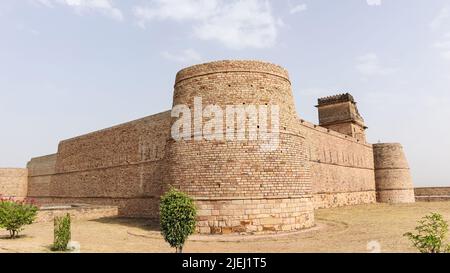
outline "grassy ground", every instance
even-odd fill
[[[317,226],[313,229],[286,235],[244,236],[240,235],[214,236],[197,235],[191,236],[184,250],[186,252],[356,252],[368,252],[373,247],[380,247],[382,252],[413,252],[409,242],[402,234],[413,229],[420,218],[430,212],[437,212],[443,214],[445,219],[450,221],[450,202],[435,202],[398,205],[374,204],[332,209],[323,209],[316,212]],[[81,252],[173,252],[162,239],[156,226],[142,219],[101,219],[92,221],[74,221],[72,227],[72,239],[81,243]],[[53,223],[38,223],[27,227],[23,232],[23,236],[15,240],[6,239],[7,231],[0,231],[0,252],[48,252],[53,237]]]

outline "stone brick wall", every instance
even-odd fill
[[[27,166],[29,174],[28,189],[28,196],[33,197],[50,197],[50,188],[52,177],[55,173],[55,168],[56,164],[57,154],[51,154],[53,155],[44,156],[31,159],[28,163]]]
[[[0,169],[0,195],[4,197],[13,197],[18,199],[22,199],[26,197],[27,193],[27,176],[28,174],[27,169],[20,169],[8,168],[6,169]]]
[[[417,201],[424,201],[428,202],[433,201],[446,201],[450,200],[450,187],[419,187],[414,189],[416,202]]]
[[[273,64],[255,61],[220,61],[188,67],[176,75],[173,105],[184,104],[192,108],[195,97],[201,97],[203,106],[211,104],[225,109],[227,105],[280,106],[280,143],[276,150],[266,151],[261,149],[262,140],[227,141],[223,140],[192,140],[174,141],[170,136],[171,126],[176,120],[168,111],[82,136],[62,141],[59,145],[57,154],[33,159],[28,163],[29,179],[28,196],[36,199],[41,204],[66,204],[81,203],[117,206],[119,215],[138,217],[158,217],[159,197],[172,185],[186,192],[195,199],[199,214],[197,230],[202,233],[219,233],[242,232],[258,233],[294,230],[314,226],[314,209],[376,202],[376,186],[381,200],[406,201],[411,200],[412,181],[407,179],[409,174],[402,151],[396,145],[394,152],[379,145],[374,159],[374,147],[365,142],[362,120],[353,101],[344,114],[361,122],[344,128],[331,127],[325,128],[299,119],[296,111],[288,73],[285,69]],[[197,120],[193,114],[192,123]]]
[[[198,224],[197,231],[201,233],[223,234],[234,233],[250,233],[255,234],[297,230],[310,227],[314,225],[314,217],[313,206],[310,198],[303,198],[242,198],[224,199],[196,200],[198,208]]]
[[[191,107],[194,101],[194,97],[202,97],[203,106],[211,104],[223,107],[227,105],[278,105],[280,108],[280,126],[287,131],[292,131],[292,125],[296,123],[297,115],[295,108],[288,72],[280,66],[268,63],[256,61],[219,61],[192,66],[184,69],[177,73],[174,94],[173,105],[185,104]]]
[[[282,68],[273,64],[249,61],[222,61],[194,66],[180,71],[177,76],[174,94],[174,105],[185,104],[192,108],[195,97],[201,97],[204,105],[213,104],[225,109],[226,105],[248,105],[265,106],[278,105],[280,109],[280,145],[275,151],[262,151],[261,146],[263,142],[259,140],[227,141],[170,141],[167,151],[168,169],[167,182],[186,192],[195,198],[199,207],[199,231],[207,233],[248,232],[267,232],[291,230],[314,225],[313,207],[311,200],[311,181],[306,159],[304,139],[299,133],[296,126],[297,118],[288,73]]]
[[[215,233],[225,233],[231,230],[244,232],[293,230],[301,226],[303,227],[313,223],[314,218],[310,192],[309,172],[307,168],[303,146],[297,142],[293,136],[287,136],[281,141],[287,143],[279,151],[271,153],[260,153],[258,145],[247,143],[219,143],[215,142],[173,143],[168,157],[172,161],[168,164],[169,172],[168,182],[194,197],[197,202],[199,211],[199,225],[201,233],[210,230]],[[288,202],[291,208],[286,208]]]
[[[374,144],[375,177],[377,192],[377,198],[378,202],[397,203],[409,203],[415,201],[413,185],[408,163],[401,145],[397,143],[381,143],[379,144]]]
[[[159,198],[161,194],[164,173],[162,169],[166,143],[170,133],[170,112],[165,112],[138,120],[61,142],[56,156],[32,160],[29,165],[31,171],[29,196],[37,199],[41,203],[56,203],[63,202],[87,203],[107,205],[118,205],[120,215],[135,216],[157,217]],[[51,176],[46,175],[53,172]]]
[[[312,188],[312,192],[314,196],[314,204],[315,208],[324,208],[375,202],[375,184],[373,154],[372,145],[363,142],[359,140],[337,132],[312,124],[303,120],[299,120],[299,128],[301,132],[305,137],[306,148],[306,152],[311,171]]]

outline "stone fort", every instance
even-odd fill
[[[288,71],[279,66],[261,61],[218,61],[188,67],[177,73],[174,86],[173,105],[185,104],[192,108],[194,97],[201,97],[204,104],[223,105],[279,105],[279,144],[277,150],[265,151],[259,149],[260,140],[227,141],[209,140],[187,140],[175,141],[171,136],[171,128],[175,120],[169,111],[59,142],[58,153],[31,159],[25,169],[0,169],[0,194],[20,198],[29,197],[41,204],[70,204],[77,203],[118,206],[120,216],[158,218],[160,196],[172,185],[193,197],[198,208],[198,232],[217,234],[253,232],[291,231],[314,226],[314,209],[379,202],[398,203],[415,202],[414,190],[407,161],[401,145],[396,143],[371,144],[366,142],[366,125],[351,94],[344,94],[320,98],[317,105],[319,120],[318,125],[302,120],[296,112]]]

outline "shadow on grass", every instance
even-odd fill
[[[160,231],[159,222],[159,221],[155,219],[143,218],[137,218],[115,217],[109,217],[107,218],[103,218],[91,220],[90,221],[106,224],[111,224],[124,226],[128,227],[139,228],[146,231]]]

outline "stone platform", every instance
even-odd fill
[[[73,220],[90,220],[109,217],[114,217],[118,216],[118,207],[112,206],[104,206],[84,204],[76,204],[66,205],[51,204],[41,206],[38,212],[36,222],[49,222],[53,221],[54,217],[59,216],[65,216],[68,212]]]

